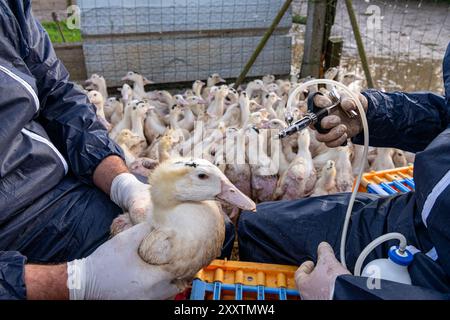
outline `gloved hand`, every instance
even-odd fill
[[[168,299],[174,297],[179,291],[175,285],[171,284],[166,272],[161,271],[159,267],[150,265],[143,261],[138,254],[138,248],[143,238],[148,235],[151,229],[150,223],[144,222],[124,231],[103,244],[87,258],[72,261],[67,264],[69,294],[71,300],[122,299]]]
[[[342,145],[347,139],[355,136],[362,131],[362,124],[359,116],[351,120],[339,107],[331,114],[323,118],[321,121],[321,126],[325,129],[330,129],[329,133],[323,134],[316,132],[316,138],[318,141],[323,142],[329,147],[337,147]],[[341,107],[347,111],[355,110],[359,113],[354,99],[341,95],[342,97]],[[314,104],[320,108],[324,108],[333,104],[327,96],[321,95],[316,95],[314,98]],[[368,103],[366,97],[361,94],[357,94],[360,102],[367,113]]]
[[[316,267],[312,261],[307,261],[302,264],[296,272],[295,277],[297,287],[303,300],[331,300],[333,295],[335,281],[337,277],[341,275],[350,274],[336,258],[332,248],[327,242],[321,242],[318,247],[318,258]]]
[[[134,225],[146,220],[146,214],[150,211],[151,207],[150,186],[147,184],[141,182],[133,175],[129,173],[122,173],[115,177],[112,182],[110,196],[111,200],[124,210],[124,211],[129,213],[131,220]]]

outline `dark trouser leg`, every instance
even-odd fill
[[[262,203],[258,205],[257,213],[245,212],[241,214],[238,230],[240,254],[241,260],[284,264],[298,265],[307,260],[316,261],[318,244],[323,241],[329,242],[334,249],[337,257],[339,257],[339,249],[343,222],[349,199],[351,194],[337,194],[321,197],[304,199],[293,201]],[[360,194],[355,203],[347,240],[346,253],[347,263],[351,271],[361,250],[371,241],[382,234],[395,230],[404,233],[411,242],[415,243],[412,201],[410,201],[410,195],[403,195],[392,198],[380,198],[366,194]],[[368,260],[385,255],[388,245],[398,244],[394,241],[377,248]]]
[[[227,215],[225,218],[225,225],[226,229],[225,238],[222,250],[221,256],[218,258],[223,259],[225,258],[230,259],[234,244],[235,238],[235,227]]]
[[[65,178],[60,184],[32,205],[16,215],[13,220],[2,226],[0,230],[1,237],[0,244],[0,250],[18,251],[26,257],[30,263],[63,262],[87,256],[108,239],[111,222],[122,210],[109,200],[108,196],[96,188],[83,184],[72,178]]]

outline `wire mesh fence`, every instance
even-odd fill
[[[411,91],[430,90],[439,93],[443,93],[442,74],[442,59],[450,39],[450,1],[436,0],[396,0],[392,1],[372,0],[354,0],[353,4],[370,64],[370,69],[378,89]],[[338,1],[335,22],[332,29],[332,36],[340,36],[344,40],[342,64],[347,70],[362,73],[362,68],[359,61],[356,43],[344,1]],[[298,52],[297,57],[293,58],[294,71],[298,70],[304,29],[300,26],[296,26],[296,42],[294,42],[294,51]],[[294,15],[306,15],[308,0],[294,0]]]
[[[81,23],[84,42],[84,50],[88,72],[102,74],[110,81],[110,85],[118,85],[122,77],[130,70],[141,72],[154,81],[160,83],[190,81],[197,79],[206,79],[210,73],[219,72],[223,78],[232,78],[237,77],[254,50],[263,33],[269,26],[285,0],[231,0],[227,1],[207,0],[78,0],[81,11]],[[287,13],[250,72],[250,76],[269,74],[289,74],[290,58],[290,39],[287,35],[291,24],[291,15]]]

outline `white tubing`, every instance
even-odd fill
[[[340,88],[354,100],[358,109],[363,126],[364,138],[364,148],[363,155],[361,158],[360,169],[349,203],[346,213],[341,237],[340,250],[340,260],[343,266],[347,269],[345,257],[345,249],[348,227],[350,220],[353,207],[364,171],[365,163],[368,155],[369,137],[369,131],[368,124],[364,109],[358,97],[347,86],[333,80],[325,79],[315,79],[302,84],[295,89],[290,95],[287,104],[288,112],[291,112],[292,104],[296,96],[312,85],[327,84]]]
[[[360,276],[361,272],[362,266],[365,260],[369,253],[379,245],[386,241],[398,239],[400,243],[399,247],[400,251],[404,251],[406,249],[407,243],[406,239],[403,235],[399,233],[393,232],[394,233],[389,233],[381,236],[377,238],[367,245],[361,253],[358,258],[355,265],[354,272],[354,276]]]

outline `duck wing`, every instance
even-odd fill
[[[147,235],[142,241],[139,247],[138,251],[141,258],[146,262],[153,265],[160,265],[167,264],[172,261],[173,251],[173,245],[174,235],[170,232],[158,229],[155,229]]]

